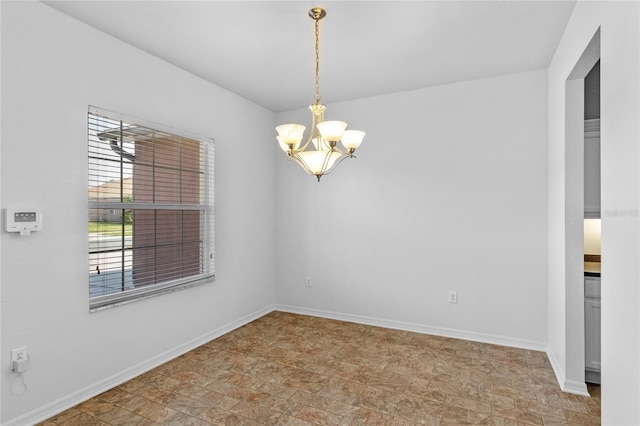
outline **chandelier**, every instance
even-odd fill
[[[288,155],[289,159],[298,163],[308,174],[316,176],[318,183],[322,176],[334,170],[336,166],[346,158],[356,158],[353,154],[360,145],[366,133],[358,130],[346,130],[347,123],[340,121],[325,121],[324,114],[326,107],[320,103],[319,72],[319,21],[326,16],[326,10],[317,7],[309,10],[308,14],[315,22],[315,90],[314,103],[309,106],[312,116],[311,130],[307,140],[302,144],[305,126],[300,124],[284,124],[276,127],[278,143],[282,150]],[[338,141],[342,144],[344,150],[338,147]]]

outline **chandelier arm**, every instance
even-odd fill
[[[328,165],[329,165],[333,152],[334,151],[330,150],[326,152],[323,162],[321,170],[321,175],[322,175],[326,174]]]
[[[306,149],[312,141],[316,132],[317,118],[316,114],[312,111],[312,122],[310,132],[308,136],[308,138],[304,144],[299,150],[299,152],[303,151],[307,150]]]
[[[311,141],[311,138],[309,138],[304,144],[297,149],[293,151],[293,154],[296,155],[301,152],[304,152],[308,146]]]
[[[334,163],[330,168],[323,173],[323,176],[326,175],[330,174],[333,170],[335,170],[338,165],[347,158],[349,158],[348,156],[342,155],[334,162]]]
[[[293,155],[290,158],[294,160],[297,164],[301,166],[306,173],[310,175],[315,175],[308,167],[305,162],[301,159],[297,153]]]
[[[346,151],[344,151],[337,147],[337,144],[336,146],[332,148],[333,152],[336,152],[344,156],[349,156],[349,153]]]

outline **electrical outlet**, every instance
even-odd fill
[[[26,346],[22,347],[11,350],[11,364],[13,365],[14,360],[15,361],[20,361],[28,358],[27,350]]]
[[[306,277],[305,282],[306,287],[310,287],[312,286],[311,283],[311,277]]]
[[[458,292],[456,291],[449,291],[449,303],[456,304],[458,303]]]

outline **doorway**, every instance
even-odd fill
[[[601,381],[601,214],[600,115],[600,61],[598,61],[584,79],[584,219],[584,273],[585,297],[584,301],[585,317],[585,382],[599,385]]]
[[[594,35],[565,82],[565,255],[565,307],[566,391],[588,395],[585,379],[585,265],[584,261],[585,239],[584,220],[585,214],[585,112],[587,108],[585,102],[585,80],[600,58],[600,29]]]

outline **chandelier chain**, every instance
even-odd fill
[[[319,75],[319,19],[315,19],[315,96],[314,98],[316,103],[319,103],[321,98],[320,96]]]

